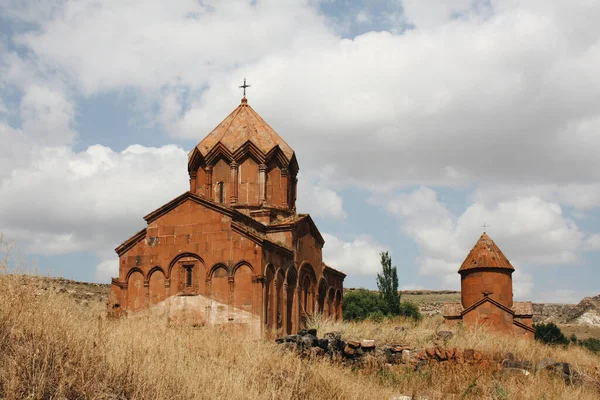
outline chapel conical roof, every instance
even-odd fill
[[[513,267],[493,240],[484,232],[467,256],[458,271],[459,273],[468,270],[484,268],[504,269],[514,271]]]
[[[245,96],[238,107],[232,112],[211,132],[195,147],[205,158],[219,144],[232,154],[248,143],[252,143],[265,156],[278,146],[289,163],[294,158],[294,151],[260,116],[248,103]]]

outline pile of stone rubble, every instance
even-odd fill
[[[572,367],[569,363],[556,361],[549,358],[544,359],[536,364],[529,361],[516,360],[513,354],[499,355],[501,354],[489,355],[474,349],[464,349],[446,346],[441,343],[452,338],[452,331],[438,331],[434,346],[422,348],[415,347],[408,344],[388,344],[376,345],[375,340],[343,340],[339,332],[326,333],[322,338],[318,338],[316,329],[299,330],[298,334],[285,336],[275,339],[284,349],[296,352],[304,357],[326,357],[345,363],[360,363],[368,358],[376,360],[384,366],[390,366],[396,364],[403,364],[418,370],[435,363],[477,364],[483,368],[494,367],[503,375],[517,374],[527,376],[544,370],[556,374],[561,377],[569,384],[580,383],[588,379]],[[598,385],[597,379],[590,379],[591,383]]]

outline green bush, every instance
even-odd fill
[[[386,306],[385,300],[378,293],[363,289],[357,289],[359,290],[348,292],[344,295],[343,318],[349,321],[360,321],[366,319],[379,322],[386,318],[391,317]],[[423,319],[417,304],[406,301],[399,304],[400,316],[417,320]]]
[[[588,338],[577,342],[579,345],[595,353],[599,353],[600,351],[600,339]]]
[[[343,314],[343,319],[351,321],[357,321],[369,318],[377,318],[380,313],[384,317],[386,308],[381,298],[377,293],[364,289],[360,289],[358,290],[349,292],[344,295]]]
[[[407,318],[411,318],[417,321],[421,320],[423,317],[421,313],[420,312],[418,305],[409,301],[405,301],[400,303],[400,315],[405,317]]]
[[[539,323],[541,324],[534,324],[534,328],[536,329],[535,335],[535,339],[542,342],[546,344],[557,345],[565,345],[569,344],[569,341],[562,332],[558,326],[551,322],[547,324]]]

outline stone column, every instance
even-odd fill
[[[284,283],[282,288],[283,292],[283,300],[282,305],[283,311],[282,309],[283,318],[282,323],[283,333],[286,334],[288,333],[288,315],[287,317],[288,311],[288,298],[287,300],[288,294],[288,286],[287,282],[285,283]]]
[[[259,187],[259,202],[262,206],[266,201],[266,172],[267,166],[264,164],[260,164],[259,167],[259,181],[258,179]]]
[[[234,286],[234,277],[229,275],[228,280],[229,286],[228,307],[228,318],[229,322],[234,320],[233,313],[233,306]]]
[[[301,293],[300,286],[296,284],[296,287],[294,291],[294,302],[292,307],[294,311],[294,314],[293,325],[295,333],[301,328],[299,327],[301,318],[300,319],[301,309],[300,305]]]
[[[281,185],[283,189],[282,203],[282,207],[284,208],[288,208],[289,190],[289,173],[287,168],[282,168],[281,171]]]
[[[231,173],[231,185],[230,183],[231,193],[230,202],[232,205],[237,203],[238,197],[238,174],[239,166],[237,162],[233,161],[232,161],[230,165]]]
[[[197,172],[191,172],[190,175],[190,192],[196,194],[197,186],[196,177],[197,179]]]
[[[212,166],[207,166],[205,169],[205,175],[206,197],[210,199],[213,199],[212,188]]]
[[[277,329],[278,327],[277,325],[278,321],[277,316],[279,299],[278,298],[278,289],[277,291],[278,285],[278,279],[274,277],[273,282],[273,292],[271,295],[272,306],[271,313],[271,328]]]

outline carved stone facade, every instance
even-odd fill
[[[510,262],[487,234],[483,233],[461,266],[458,272],[461,276],[461,303],[445,303],[443,312],[446,323],[451,325],[462,321],[467,325],[488,325],[494,330],[524,336],[533,339],[535,331],[533,327],[533,306],[531,302],[513,302],[512,274],[514,269]]]
[[[112,280],[110,306],[115,314],[137,311],[154,306],[177,310],[172,318],[192,318],[196,324],[232,324],[248,327],[255,331],[276,330],[286,333],[293,333],[300,329],[309,315],[316,312],[335,318],[341,318],[344,274],[324,264],[322,260],[323,237],[308,214],[297,214],[295,208],[298,164],[293,150],[248,104],[245,98],[235,110],[190,152],[188,159],[190,190],[144,217],[148,226],[115,249],[119,256],[119,277]]]

